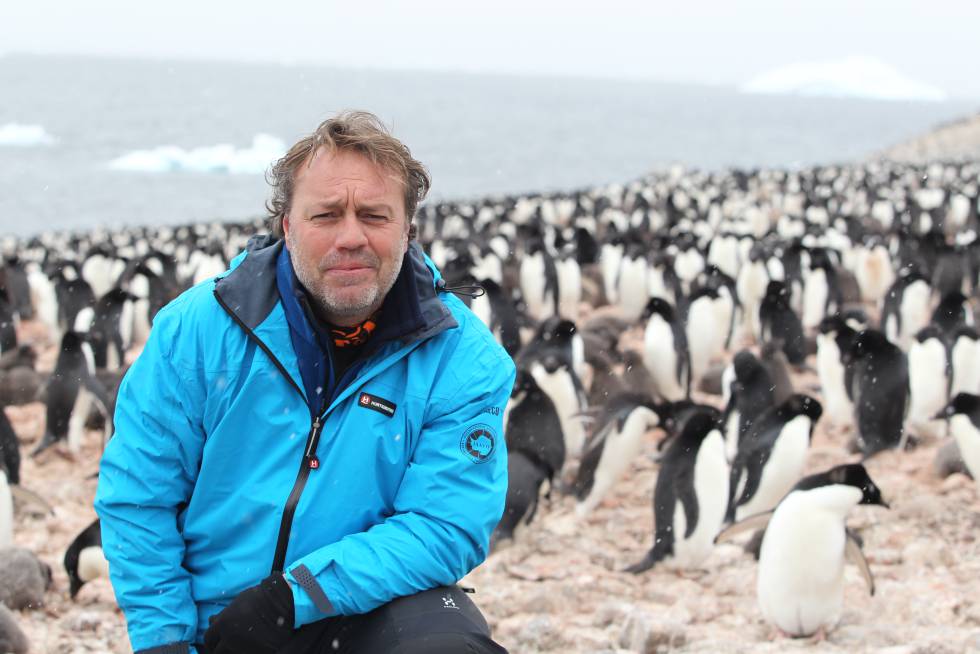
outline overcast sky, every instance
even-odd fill
[[[953,98],[980,99],[980,2],[941,0],[677,0],[670,2],[496,0],[484,3],[447,0],[391,0],[352,2],[282,0],[257,2],[245,0],[9,0],[0,11],[0,52],[59,53],[294,62],[348,66],[616,77],[736,85],[779,65],[863,55],[876,57],[910,78],[939,87]]]

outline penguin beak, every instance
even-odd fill
[[[883,507],[890,510],[890,506],[888,502],[887,502],[883,499],[881,499],[880,504]]]

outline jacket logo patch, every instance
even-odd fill
[[[496,437],[491,427],[485,424],[477,424],[467,429],[464,433],[460,441],[460,450],[473,462],[479,464],[485,463],[491,459],[496,447]]]
[[[396,410],[396,404],[377,396],[362,392],[359,397],[358,404],[365,408],[373,410],[384,415],[389,418],[393,416]]]

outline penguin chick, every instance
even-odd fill
[[[12,610],[37,609],[44,605],[44,593],[52,584],[52,574],[50,566],[38,559],[34,553],[24,548],[10,547],[0,550],[0,602]]]

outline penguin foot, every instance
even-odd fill
[[[808,644],[820,644],[826,641],[827,637],[827,629],[822,626],[808,639]]]

